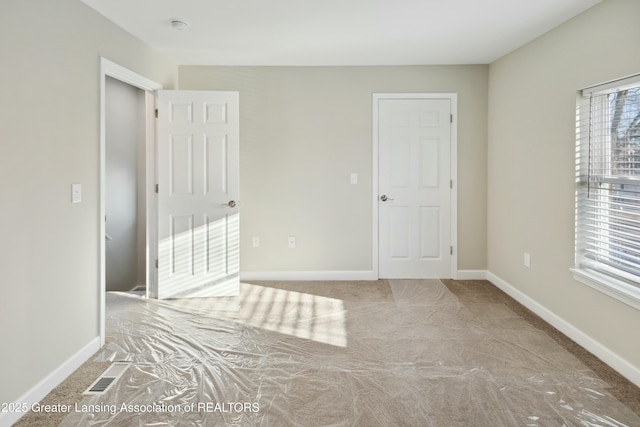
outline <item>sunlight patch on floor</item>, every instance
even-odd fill
[[[345,320],[345,308],[342,300],[288,290],[243,283],[243,302],[239,309],[238,320],[248,325],[301,338],[341,347],[347,347],[347,340]]]

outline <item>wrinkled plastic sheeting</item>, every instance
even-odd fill
[[[108,294],[108,343],[99,354],[96,361],[129,361],[133,364],[105,395],[87,397],[64,420],[61,426],[82,425],[121,426],[218,426],[222,425],[261,426],[361,425],[366,426],[412,425],[419,426],[455,426],[640,425],[640,418],[607,393],[607,384],[547,336],[529,324],[503,304],[462,304],[440,281],[391,281],[391,293],[368,298],[365,290],[358,298],[325,292],[299,291],[264,285],[242,284],[240,298],[159,301],[116,294]]]

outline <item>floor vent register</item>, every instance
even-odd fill
[[[88,395],[104,394],[122,375],[131,364],[129,363],[115,362],[92,384],[89,387],[83,394]]]

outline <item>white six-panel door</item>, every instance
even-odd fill
[[[238,295],[239,288],[239,96],[236,92],[170,91],[158,91],[157,145],[158,205],[158,299],[223,296]]]
[[[379,277],[384,278],[450,278],[452,273],[451,229],[451,99],[378,99],[378,138],[379,174],[378,191]]]

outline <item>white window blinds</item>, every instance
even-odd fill
[[[584,91],[578,104],[577,119],[577,164],[576,267],[580,269],[590,269],[640,287],[640,77],[620,81],[618,85],[611,83]]]

